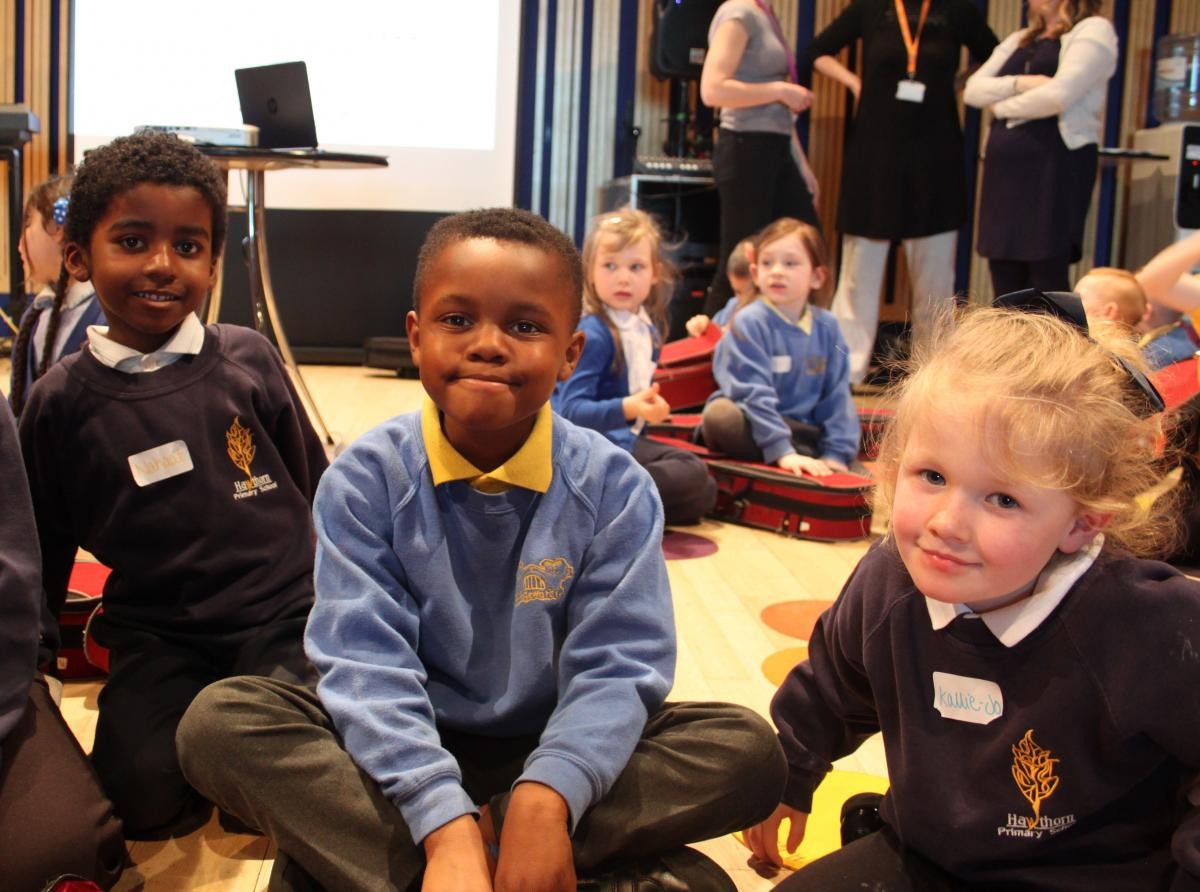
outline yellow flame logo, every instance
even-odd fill
[[[1012,769],[1012,775],[1023,796],[1028,800],[1032,807],[1033,817],[1028,820],[1028,828],[1033,830],[1040,818],[1040,811],[1042,803],[1055,793],[1060,780],[1054,773],[1054,765],[1061,760],[1051,757],[1051,751],[1038,745],[1032,738],[1032,729],[1029,729],[1018,744],[1012,747],[1014,758]]]
[[[252,489],[254,485],[254,479],[251,466],[256,451],[251,430],[240,423],[240,416],[236,416],[233,423],[226,433],[227,453],[234,465],[244,472]]]

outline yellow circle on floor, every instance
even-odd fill
[[[783,649],[770,655],[762,662],[762,671],[769,682],[776,686],[780,685],[795,665],[808,658],[808,646],[799,646]]]

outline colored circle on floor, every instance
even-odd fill
[[[665,530],[663,537],[663,552],[666,560],[678,560],[704,557],[713,554],[719,549],[716,542],[703,536],[674,530]]]
[[[795,665],[808,658],[808,650],[807,645],[783,649],[768,656],[762,663],[762,670],[764,675],[771,684],[776,686],[780,685]]]
[[[761,614],[762,621],[771,629],[798,639],[806,641],[810,638],[817,619],[833,602],[825,600],[794,600],[771,605],[764,609]]]

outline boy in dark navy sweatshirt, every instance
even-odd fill
[[[101,693],[92,761],[130,839],[157,839],[188,833],[206,822],[213,809],[182,778],[175,752],[175,727],[194,695],[214,680],[248,672],[305,680],[311,672],[303,651],[303,628],[312,599],[313,534],[309,506],[327,459],[272,344],[248,328],[201,324],[195,314],[212,285],[225,231],[226,176],[193,146],[169,134],[144,131],[90,151],[76,174],[65,224],[64,262],[76,281],[92,280],[108,324],[89,327],[86,347],[56,364],[31,387],[19,429],[42,549],[43,583],[52,615],[62,606],[76,553],[82,546],[111,568],[95,638],[111,650],[110,675]],[[43,640],[43,659],[58,647],[56,628]]]
[[[569,376],[580,354],[581,263],[571,241],[536,215],[514,210],[484,210],[446,218],[434,227],[420,253],[408,333],[429,399],[422,411],[386,422],[349,447],[324,476],[314,508],[318,534],[317,599],[306,633],[306,649],[322,677],[316,692],[266,679],[234,679],[212,686],[196,701],[179,729],[180,752],[188,778],[235,815],[264,829],[280,846],[274,882],[305,875],[328,889],[575,890],[578,872],[606,889],[639,875],[656,877],[668,889],[730,889],[728,877],[685,844],[740,828],[769,812],[784,770],[768,724],[747,710],[727,704],[664,704],[674,674],[675,644],[671,598],[661,550],[662,509],[650,478],[625,451],[553,414],[547,403],[556,383]]]

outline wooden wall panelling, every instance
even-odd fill
[[[1171,10],[1169,33],[1174,34],[1196,33],[1200,31],[1200,3],[1196,3],[1195,0],[1174,0]]]
[[[24,148],[22,154],[22,186],[24,194],[51,174],[67,169],[70,161],[67,150],[67,111],[69,0],[3,0],[0,4],[0,27],[2,31],[4,64],[0,66],[0,101],[25,103],[38,117],[41,129]],[[9,233],[7,175],[6,171],[0,181],[0,284],[0,291],[7,292],[9,279]],[[57,85],[58,96],[51,95]],[[20,71],[15,62],[20,57]]]

